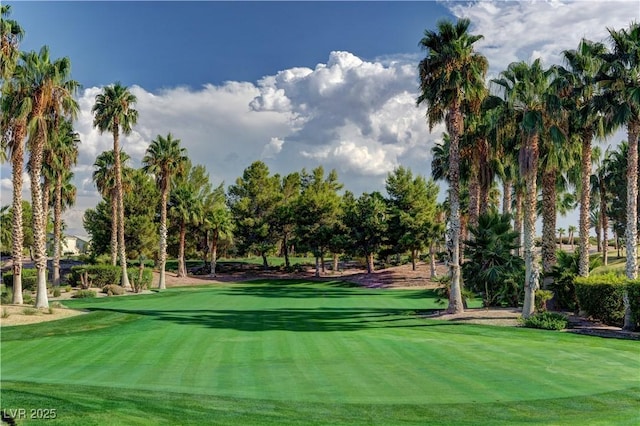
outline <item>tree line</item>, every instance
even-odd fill
[[[610,217],[617,235],[623,232],[627,258],[626,277],[637,276],[637,148],[640,129],[640,29],[636,22],[623,29],[609,29],[607,43],[582,39],[576,48],[562,52],[565,64],[545,67],[540,59],[512,63],[494,79],[487,81],[488,60],[473,47],[482,36],[469,33],[470,21],[462,18],[456,22],[442,20],[419,41],[427,56],[418,65],[419,89],[417,106],[426,105],[426,120],[430,130],[443,121],[446,125],[445,144],[434,147],[433,176],[447,181],[449,187],[445,209],[451,282],[448,311],[462,311],[461,280],[462,244],[495,197],[497,180],[501,183],[503,212],[512,215],[517,247],[525,263],[523,316],[532,315],[540,262],[535,253],[535,219],[539,213],[543,218],[541,267],[544,286],[548,284],[556,260],[555,241],[556,219],[563,188],[572,188],[579,194],[579,274],[587,276],[593,189],[599,209],[598,229],[605,241]],[[96,182],[105,201],[86,213],[85,222],[90,227],[107,212],[111,220],[102,224],[112,232],[92,228],[93,236],[108,235],[111,263],[121,262],[123,285],[127,286],[126,259],[135,254],[148,255],[152,242],[160,245],[157,257],[162,271],[169,243],[169,226],[178,226],[179,258],[183,259],[191,224],[197,215],[208,224],[202,250],[208,253],[215,269],[214,242],[228,239],[241,252],[251,251],[264,256],[279,245],[286,258],[291,247],[313,253],[321,266],[324,255],[342,252],[346,240],[372,262],[371,254],[389,246],[414,253],[427,246],[433,237],[417,225],[423,216],[438,217],[437,213],[403,214],[402,207],[393,213],[394,195],[375,192],[356,197],[347,191],[338,196],[341,186],[334,171],[325,176],[321,168],[282,177],[270,174],[264,164],[254,162],[230,188],[199,186],[196,181],[207,181],[205,169],[191,166],[179,141],[170,134],[152,140],[140,170],[127,171],[127,155],[120,149],[120,136],[128,134],[136,123],[135,96],[123,85],[115,83],[102,89],[93,106],[94,127],[113,136],[113,149],[96,159]],[[2,144],[13,166],[12,249],[14,279],[20,282],[23,234],[21,190],[25,153],[29,152],[27,167],[31,177],[33,249],[38,278],[37,306],[47,306],[45,232],[49,206],[53,206],[54,237],[60,239],[61,210],[74,198],[69,170],[77,159],[78,140],[71,125],[78,108],[74,95],[80,84],[69,78],[70,59],[51,59],[46,45],[38,52],[21,52],[18,45],[24,34],[19,24],[9,18],[10,6],[2,5]],[[627,129],[625,176],[614,188],[594,174],[593,139],[605,137],[623,126]],[[208,203],[202,212],[181,206],[180,197],[193,207],[193,196]],[[148,197],[147,202],[129,206],[140,213],[135,216],[126,212],[126,204],[137,197]],[[157,228],[158,242],[140,231]],[[394,235],[401,223],[412,231]],[[58,266],[59,250],[55,244],[54,271]],[[15,291],[13,301],[20,304],[21,292]],[[158,216],[145,220],[144,209]]]

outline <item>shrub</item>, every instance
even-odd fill
[[[556,252],[557,258],[557,264],[553,266],[551,274],[550,274],[554,281],[549,285],[549,289],[555,294],[552,303],[554,304],[552,309],[564,309],[577,312],[578,308],[574,282],[575,278],[578,276],[579,268],[579,251],[571,253],[560,250]],[[589,265],[589,270],[591,271],[598,267],[603,263],[599,256],[590,260]]]
[[[11,304],[12,302],[13,296],[13,292],[11,288],[7,288],[6,290],[2,291],[2,293],[0,299],[0,303],[3,304]]]
[[[139,292],[150,288],[152,283],[153,277],[153,270],[146,268],[142,269],[141,271],[139,267],[138,268],[127,270],[128,274],[129,280],[133,288],[134,292],[139,293]]]
[[[60,297],[61,293],[61,289],[58,287],[57,287],[53,289],[52,296],[55,297]]]
[[[26,307],[28,308],[24,308],[22,312],[23,312],[24,315],[35,315],[39,313],[39,310],[35,308],[31,307]]]
[[[524,327],[551,330],[562,330],[566,328],[568,324],[567,316],[553,312],[542,312],[533,315],[526,319],[522,319],[522,323]]]
[[[112,295],[120,295],[125,294],[125,289],[119,285],[115,285],[111,284],[113,285],[107,285],[102,288],[102,292],[107,294],[111,296]]]
[[[23,290],[35,291],[37,288],[37,269],[22,269],[22,286]],[[10,271],[2,275],[3,282],[7,288],[13,288],[13,273],[14,272]]]
[[[554,294],[552,291],[546,290],[536,290],[535,295],[535,308],[536,312],[547,312],[547,302],[553,298]]]
[[[71,297],[76,298],[92,298],[96,297],[96,292],[92,290],[88,290],[84,289],[85,290],[79,290]]]
[[[623,296],[627,281],[624,277],[613,274],[606,274],[604,275],[596,275],[588,277],[576,277],[575,282],[575,289],[580,309],[591,317],[600,320],[609,325],[622,326],[624,321],[624,309]]]
[[[2,318],[7,318],[11,315],[10,314],[7,309],[8,308],[3,308],[2,313]]]
[[[25,291],[27,290],[23,291],[23,303],[28,304],[33,303],[33,297],[31,291]]]
[[[631,310],[632,317],[636,327],[640,325],[640,280],[636,280],[628,284],[628,292]]]
[[[80,265],[71,268],[70,281],[72,284],[82,286],[87,288],[91,286],[101,288],[107,285],[114,284],[120,284],[121,274],[121,269],[119,266],[105,265]],[[87,278],[89,282],[85,282]]]

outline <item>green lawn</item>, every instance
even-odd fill
[[[640,420],[640,344],[633,342],[534,330],[455,324],[418,318],[414,312],[435,308],[435,296],[427,291],[391,291],[354,288],[338,282],[325,283],[260,281],[242,284],[177,289],[146,296],[72,301],[67,304],[93,311],[86,315],[38,325],[3,328],[1,337],[2,409],[55,408],[57,418],[48,424],[375,424],[423,423],[434,424],[510,424],[527,423],[578,424],[638,424]]]

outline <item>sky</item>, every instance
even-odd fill
[[[96,156],[113,146],[112,136],[92,128],[91,108],[102,87],[120,81],[137,96],[138,122],[130,136],[122,137],[121,146],[132,158],[130,166],[137,167],[151,141],[170,132],[181,141],[193,163],[206,166],[214,186],[233,184],[247,166],[258,159],[266,163],[272,173],[285,174],[322,165],[326,171],[335,169],[346,189],[356,193],[384,190],[385,176],[399,166],[409,167],[414,173],[430,177],[432,147],[442,139],[443,124],[428,130],[425,106],[417,107],[418,86],[417,65],[425,55],[418,45],[426,29],[434,30],[439,19],[470,18],[471,33],[485,36],[475,46],[490,61],[489,79],[498,75],[510,62],[542,58],[544,65],[562,64],[561,51],[575,48],[582,37],[606,42],[608,28],[621,29],[640,19],[638,1],[532,1],[318,2],[218,2],[101,1],[42,2],[10,1],[12,16],[27,31],[20,49],[35,51],[48,44],[52,58],[70,57],[73,78],[83,85],[77,96],[80,112],[74,125],[81,138],[79,161],[73,170],[78,191],[77,203],[64,214],[68,234],[86,236],[81,222],[85,210],[101,200],[91,177]],[[11,166],[5,163],[0,170],[0,206],[11,203]],[[558,226],[577,225],[577,214],[559,219]],[[619,131],[603,143],[614,144],[625,138]]]

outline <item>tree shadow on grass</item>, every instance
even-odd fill
[[[281,309],[245,310],[133,310],[102,308],[94,308],[93,311],[103,311],[123,313],[145,316],[155,320],[171,322],[175,324],[199,326],[214,329],[231,329],[242,331],[253,332],[278,330],[289,331],[323,332],[338,331],[354,331],[366,329],[397,328],[414,328],[438,325],[454,325],[416,319],[415,312],[404,309],[385,309],[369,308],[365,309],[349,308]]]

